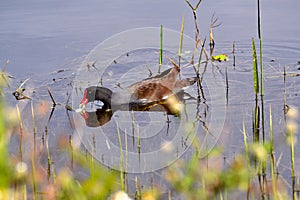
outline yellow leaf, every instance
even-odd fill
[[[229,59],[227,55],[225,54],[220,54],[218,55],[212,56],[212,60],[215,61],[219,61],[220,62],[224,61],[228,61]]]

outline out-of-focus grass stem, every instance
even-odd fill
[[[277,187],[277,183],[275,175],[275,166],[274,149],[274,143],[273,126],[272,113],[272,109],[271,105],[269,110],[270,114],[269,118],[270,128],[270,153],[269,151],[270,157],[270,169],[271,173],[272,187],[274,198],[274,200],[278,200],[278,197],[277,192],[278,194]]]
[[[34,112],[33,101],[31,101],[31,109],[32,119],[33,127],[34,141],[33,140],[34,144],[34,155],[35,157],[36,149],[36,131],[37,127],[36,129],[35,117]]]
[[[36,182],[35,167],[35,158],[34,153],[31,158],[31,164],[32,176],[33,192],[33,199],[36,200],[37,198],[37,193]]]
[[[118,139],[119,143],[120,153],[120,172],[121,186],[122,190],[125,190],[124,172],[124,159],[122,145],[122,141],[121,139],[119,127],[117,126]]]
[[[21,115],[18,104],[16,106],[17,114],[19,122],[20,132],[20,138],[19,149],[21,161],[23,160],[23,150],[22,152],[23,146],[22,147],[23,143],[22,145],[23,141],[23,125]]]
[[[182,17],[182,21],[180,35],[180,40],[178,54],[178,66],[180,67],[182,52],[183,39],[184,27],[184,17]]]

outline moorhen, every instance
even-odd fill
[[[116,110],[136,110],[145,111],[156,105],[161,105],[164,107],[168,114],[179,115],[181,110],[181,105],[176,93],[180,91],[184,87],[192,85],[197,81],[197,77],[188,78],[180,80],[177,80],[177,77],[180,71],[180,67],[176,63],[170,59],[170,60],[174,67],[167,70],[163,72],[159,75],[152,78],[149,78],[133,84],[126,88],[120,92],[113,92],[109,89],[104,87],[96,86],[91,86],[85,89],[83,98],[80,103],[79,107],[83,109],[89,103],[97,100],[102,101],[104,107],[109,109]]]

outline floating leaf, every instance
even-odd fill
[[[225,54],[220,54],[218,55],[212,56],[212,60],[215,61],[219,61],[220,62],[224,61],[228,61],[229,59],[227,55]]]

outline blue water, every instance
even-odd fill
[[[194,33],[194,28],[192,14],[185,1],[121,1],[98,1],[94,0],[89,2],[48,0],[44,1],[18,1],[2,1],[0,7],[0,60],[3,64],[8,58],[11,62],[9,69],[10,73],[20,76],[42,72],[48,72],[59,68],[72,60],[88,53],[95,45],[114,34],[133,28],[149,27],[159,27],[162,23],[164,27],[180,31],[181,17],[185,16],[185,33],[193,37]],[[200,5],[198,17],[200,31],[203,38],[208,36],[209,25],[211,16],[215,13],[222,25],[214,30],[214,35],[216,42],[229,41],[238,41],[249,42],[251,38],[257,36],[256,26],[257,22],[256,4],[254,0],[204,1]],[[267,0],[262,2],[262,34],[266,45],[270,40],[284,47],[284,40],[297,41],[300,28],[298,21],[300,15],[298,11],[300,7],[300,2],[295,0],[275,1]],[[296,42],[295,47],[300,46]]]

